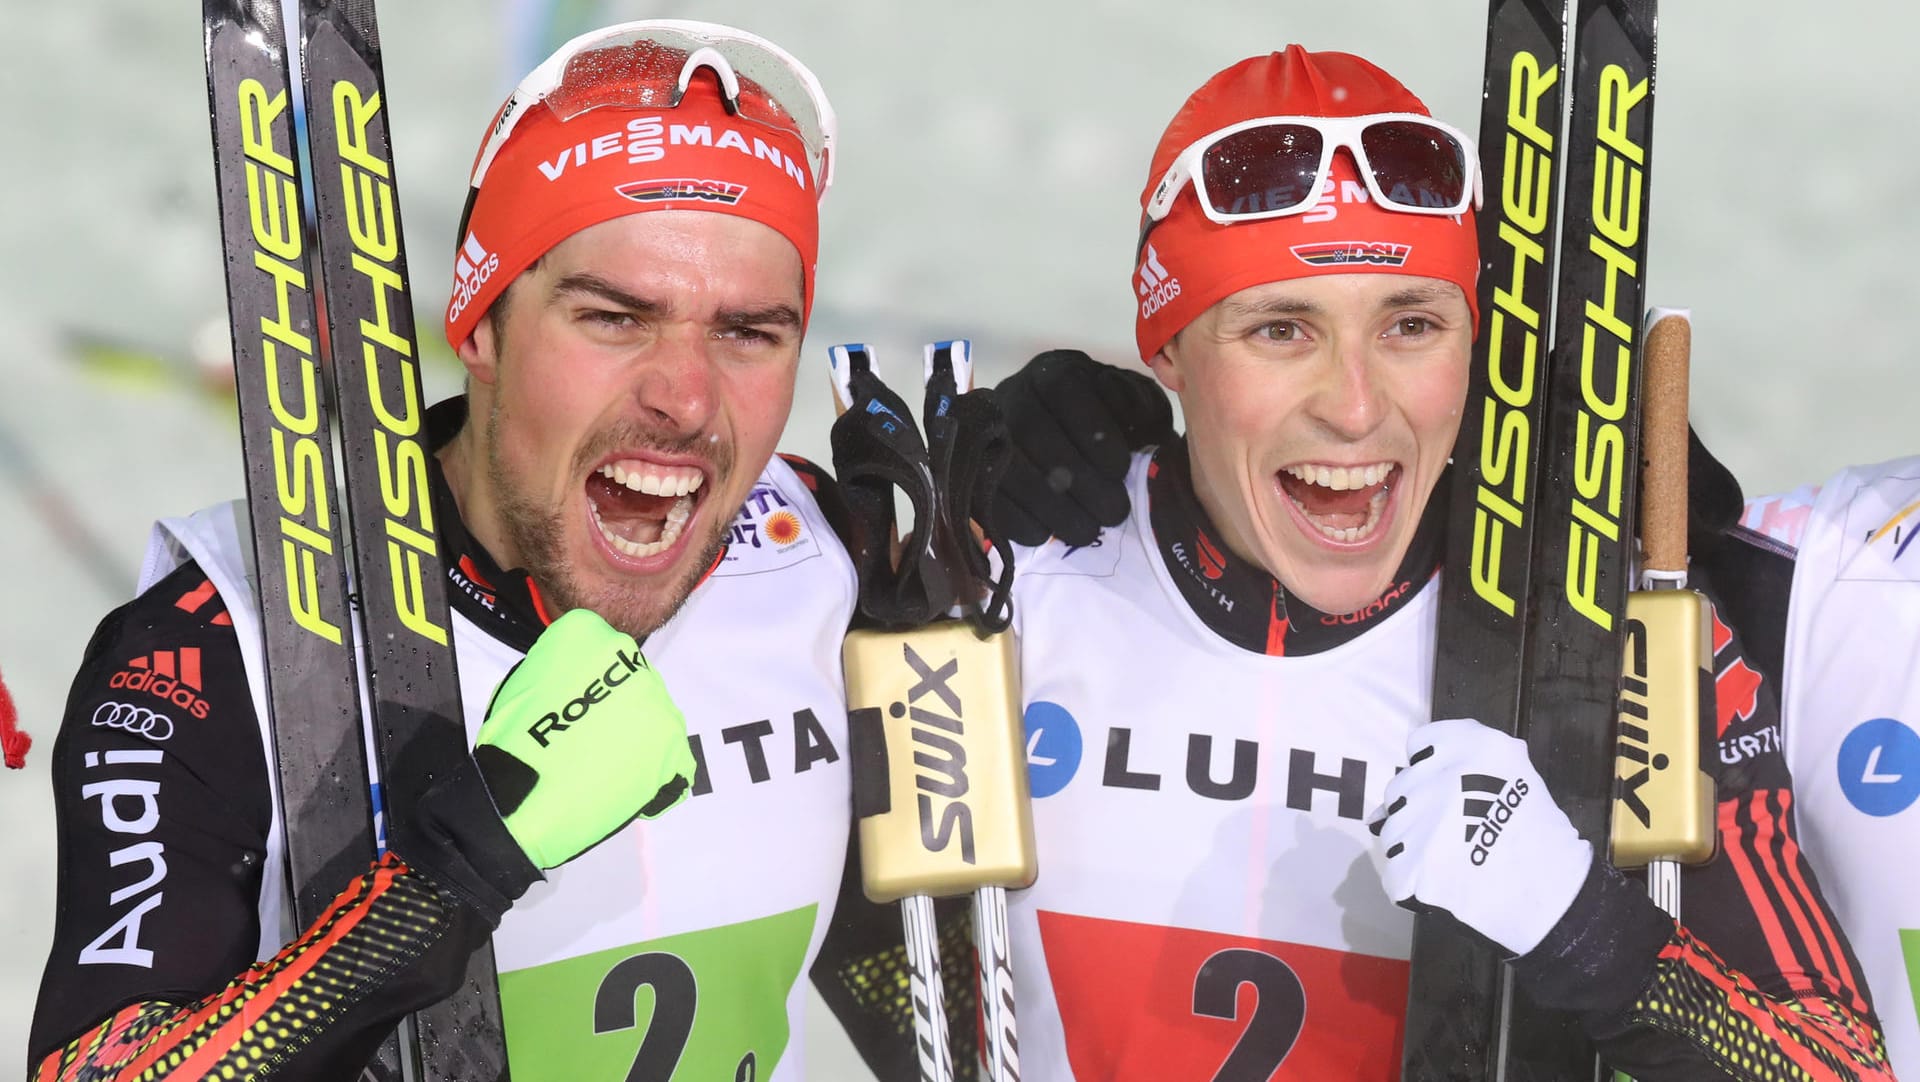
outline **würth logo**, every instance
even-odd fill
[[[1145,247],[1144,258],[1137,271],[1137,292],[1142,299],[1141,318],[1148,318],[1172,300],[1180,295],[1181,287],[1179,279],[1171,274],[1160,261],[1156,249],[1150,244]]]
[[[468,305],[499,267],[499,256],[487,250],[474,233],[469,231],[456,257],[454,290],[449,310],[449,320],[457,320]]]
[[[711,179],[675,178],[632,182],[616,186],[616,190],[626,198],[641,202],[657,202],[683,200],[692,200],[732,205],[737,204],[749,189],[747,185]]]
[[[1463,809],[1468,821],[1465,832],[1465,840],[1474,843],[1470,859],[1476,867],[1484,864],[1515,811],[1530,790],[1525,780],[1514,780],[1510,785],[1506,779],[1480,774],[1468,774],[1462,777],[1461,786],[1464,794]]]
[[[124,669],[110,678],[110,688],[144,692],[187,711],[194,718],[203,720],[208,714],[209,706],[201,696],[201,649],[193,647],[184,647],[177,650],[164,650],[130,660]]]
[[[1353,241],[1337,241],[1292,246],[1290,250],[1301,262],[1314,266],[1357,264],[1403,266],[1411,255],[1412,245],[1377,242]]]

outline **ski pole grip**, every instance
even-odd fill
[[[1645,340],[1644,410],[1642,424],[1642,508],[1640,533],[1645,570],[1685,573],[1687,564],[1688,395],[1691,335],[1689,310],[1657,307],[1650,312]]]

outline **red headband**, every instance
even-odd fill
[[[457,350],[487,310],[520,272],[570,235],[614,217],[665,209],[698,210],[741,216],[770,226],[793,244],[802,259],[805,309],[810,314],[818,246],[818,196],[800,136],[728,114],[713,79],[695,78],[678,106],[669,109],[595,108],[564,121],[544,107],[525,116],[489,167],[474,202],[455,262],[453,289],[445,319],[446,338]]]

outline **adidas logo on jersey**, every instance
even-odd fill
[[[1156,249],[1149,243],[1145,249],[1144,258],[1137,271],[1137,292],[1142,299],[1141,318],[1148,318],[1180,295],[1181,287],[1179,279],[1171,274],[1160,261]]]
[[[455,262],[455,282],[448,314],[449,320],[457,320],[474,297],[499,268],[498,254],[487,251],[475,234],[470,231],[460,249]]]
[[[1460,783],[1464,794],[1463,808],[1468,821],[1464,839],[1474,843],[1470,858],[1475,867],[1484,865],[1500,836],[1529,791],[1526,780],[1515,780],[1510,785],[1506,779],[1480,774],[1466,774]]]
[[[207,701],[201,697],[201,649],[194,647],[184,647],[177,650],[154,651],[151,655],[130,660],[124,669],[110,678],[109,687],[147,693],[185,710],[196,719],[206,719],[209,709]]]

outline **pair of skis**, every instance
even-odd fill
[[[365,755],[370,742],[378,761],[386,839],[404,852],[418,798],[438,772],[468,753],[429,478],[419,360],[389,137],[379,41],[372,0],[300,0],[298,34],[306,116],[296,119],[289,33],[278,0],[202,0],[207,76],[261,628],[294,922],[304,928],[376,855],[375,807]],[[506,1069],[491,949],[476,951],[460,994],[414,1017],[411,1036],[388,1040],[370,1070],[379,1079],[501,1078]],[[299,140],[303,128],[311,151],[315,222],[307,221]],[[325,302],[326,325],[316,319],[316,296]]]
[[[1642,312],[1648,235],[1656,0],[1491,0],[1480,144],[1486,201],[1479,213],[1481,325],[1454,463],[1433,701],[1434,718],[1470,717],[1525,738],[1546,786],[1583,836],[1603,848],[1608,841],[1615,781],[1616,732],[1639,469]],[[1496,950],[1441,914],[1416,919],[1403,1071],[1407,1081],[1594,1079],[1600,1070],[1591,1045],[1570,1016],[1544,1011],[1516,992]]]

